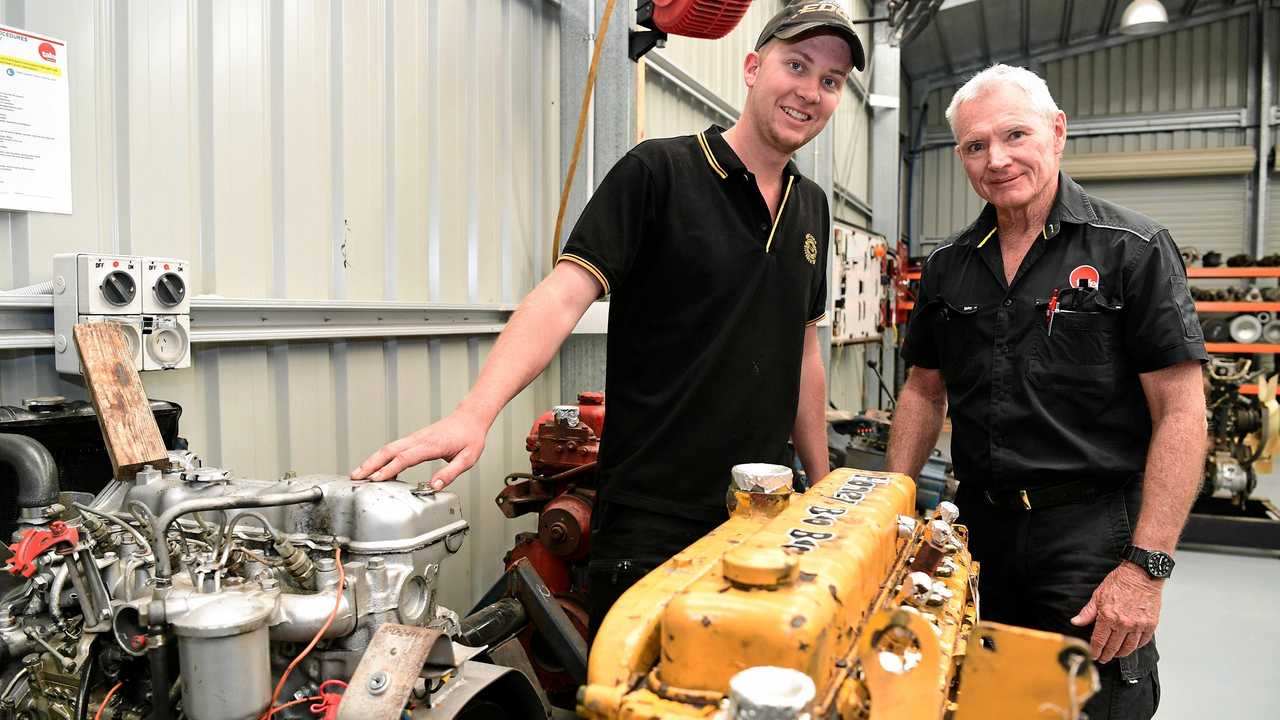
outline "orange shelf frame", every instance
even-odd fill
[[[1280,311],[1280,302],[1254,302],[1232,301],[1198,301],[1194,304],[1198,312],[1276,312]]]
[[[1280,267],[1216,267],[1212,268],[1195,267],[1186,269],[1189,278],[1280,278]]]
[[[1205,343],[1206,350],[1211,353],[1232,354],[1275,354],[1280,353],[1280,344],[1266,344],[1254,343],[1250,344],[1236,343],[1211,343]]]

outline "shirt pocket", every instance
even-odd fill
[[[940,347],[940,367],[944,378],[950,387],[971,385],[977,378],[983,365],[981,354],[984,349],[983,334],[980,320],[981,306],[976,304],[954,302],[944,298],[938,298],[935,316],[936,332]]]
[[[1064,390],[1095,395],[1111,393],[1115,387],[1117,351],[1121,335],[1121,305],[1099,300],[1089,303],[1087,310],[1060,310],[1053,316],[1051,328],[1047,317],[1039,323],[1038,342],[1028,364],[1028,377],[1032,384],[1043,390]],[[1048,303],[1037,303],[1038,309],[1045,312]]]

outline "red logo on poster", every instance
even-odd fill
[[[1091,288],[1096,290],[1099,287],[1100,275],[1099,271],[1091,265],[1080,265],[1070,272],[1069,279],[1069,286],[1074,288],[1083,287]]]
[[[41,57],[48,62],[52,63],[56,61],[56,52],[54,46],[46,41],[39,46],[38,51]]]

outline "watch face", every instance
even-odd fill
[[[1147,558],[1146,567],[1149,574],[1154,577],[1161,578],[1169,577],[1173,568],[1173,559],[1168,555],[1161,552],[1151,552]]]

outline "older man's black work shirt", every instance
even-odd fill
[[[607,173],[570,235],[560,260],[576,263],[592,273],[611,297],[606,368],[606,420],[598,461],[604,501],[695,520],[718,521],[726,518],[725,499],[734,463],[783,461],[797,413],[805,332],[825,315],[827,249],[831,221],[825,193],[788,162],[782,173],[778,212],[772,216],[754,178],[715,126],[698,135],[646,141],[633,148]]]
[[[952,450],[958,480],[990,489],[1034,488],[1087,479],[1120,483],[1143,471],[1151,433],[1151,417],[1138,375],[1182,362],[1207,360],[1201,329],[1186,284],[1185,267],[1168,231],[1152,219],[1088,195],[1063,172],[1054,208],[1011,283],[1006,285],[994,207],[988,204],[976,222],[933,253],[924,266],[919,297],[910,321],[902,357],[913,366],[942,370],[953,425]]]

